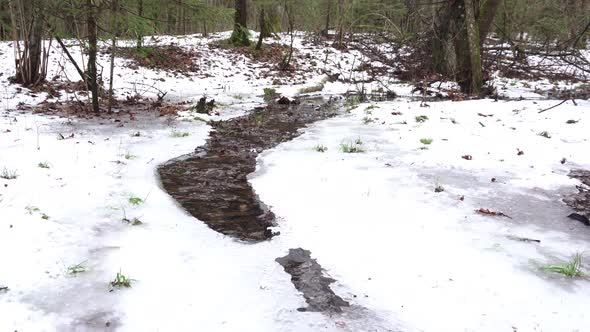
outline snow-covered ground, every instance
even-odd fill
[[[317,123],[302,136],[265,153],[260,158],[260,166],[252,181],[256,190],[282,221],[278,241],[289,247],[301,246],[309,250],[339,283],[336,291],[352,302],[402,322],[402,330],[412,330],[405,323],[420,331],[511,331],[513,327],[519,331],[588,331],[590,318],[587,308],[590,287],[588,279],[568,280],[542,270],[543,266],[570,260],[575,253],[590,250],[590,229],[566,217],[570,212],[561,201],[564,194],[574,192],[577,182],[566,177],[570,168],[590,168],[590,144],[587,133],[590,103],[586,101],[539,115],[538,110],[555,102],[494,102],[490,100],[434,103],[427,108],[419,107],[419,103],[401,100],[372,107],[363,104],[349,115]],[[362,140],[363,153],[345,155],[339,145]],[[481,208],[504,212],[513,219],[479,215],[474,211]],[[524,243],[514,238],[538,239],[541,243]],[[327,147],[325,154],[313,150],[318,145]],[[416,116],[427,115],[428,121],[417,123]],[[549,131],[551,139],[537,135],[542,131]],[[565,125],[568,119],[580,120],[579,124]],[[433,139],[430,145],[421,144],[420,139]],[[442,186],[445,192],[435,193],[436,186]],[[477,113],[494,114],[488,118]],[[472,160],[462,159],[466,155],[472,156]]]
[[[135,114],[135,119],[89,120],[15,112],[19,102],[35,105],[47,96],[20,91],[7,82],[13,57],[9,42],[0,44],[0,82],[0,171],[17,178],[0,180],[0,286],[9,288],[0,292],[0,331],[427,331],[590,331],[590,282],[584,278],[566,279],[541,267],[570,260],[575,253],[590,250],[590,230],[566,217],[570,212],[561,201],[563,195],[574,192],[577,182],[566,177],[570,169],[590,167],[588,132],[590,101],[569,102],[539,115],[538,111],[555,105],[557,101],[473,101],[429,103],[428,108],[408,99],[361,105],[338,117],[311,125],[301,137],[263,153],[251,181],[259,196],[278,215],[280,236],[259,244],[245,244],[219,234],[184,212],[160,187],[155,168],[160,164],[203,145],[211,128],[188,112],[177,118],[162,118],[152,114]],[[222,34],[206,39],[195,37],[164,37],[159,41],[210,52],[200,65],[210,75],[176,76],[148,69],[124,68],[125,60],[118,60],[116,88],[121,98],[139,91],[152,98],[161,89],[173,100],[193,102],[205,94],[221,104],[219,120],[234,117],[262,102],[263,88],[273,86],[271,78],[256,75],[265,65],[253,63],[242,56],[228,57],[228,51],[206,48],[206,42],[227,36]],[[332,285],[335,292],[353,305],[342,314],[330,316],[296,310],[306,304],[276,259],[297,246],[308,250],[337,282]],[[324,82],[323,72],[349,71],[361,55],[327,49],[329,56],[297,39],[295,46],[318,62],[305,65],[319,68],[301,77],[305,84],[276,86],[279,92],[292,96],[302,87]],[[535,91],[535,83],[506,81],[506,94],[515,97]],[[344,93],[358,86],[326,82],[323,94]],[[109,285],[119,271],[133,280],[131,288],[114,288]],[[49,77],[60,73],[64,60],[55,49]],[[366,152],[349,155],[341,151],[341,144],[357,144]],[[476,214],[479,207],[503,212],[513,219]],[[390,86],[399,94],[408,94],[411,86],[392,82]],[[517,242],[516,237],[536,239],[541,243]],[[67,272],[78,264],[85,271],[75,274]],[[325,154],[315,151],[317,144],[327,147]],[[101,63],[107,69],[108,55],[101,55]],[[74,77],[73,67],[66,65],[65,72]],[[122,221],[140,219],[140,226]]]

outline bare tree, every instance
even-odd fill
[[[43,46],[44,6],[45,2],[41,0],[12,0],[9,3],[13,32],[16,74],[14,78],[16,82],[20,83],[26,86],[36,85],[45,80],[46,76],[46,70],[48,51]]]
[[[99,100],[99,91],[97,73],[97,53],[98,49],[97,44],[97,11],[98,7],[95,5],[93,0],[86,0],[86,20],[88,39],[88,52],[87,77],[86,83],[92,95],[92,109],[95,113],[100,111]]]
[[[346,11],[345,7],[346,3],[346,0],[338,0],[338,14],[337,33],[336,38],[334,43],[334,47],[338,48],[342,48],[343,46],[344,28],[344,23]]]
[[[115,61],[117,50],[117,39],[119,35],[119,20],[118,16],[119,12],[119,0],[111,0],[111,26],[112,32],[111,47],[110,72],[109,88],[108,99],[108,112],[112,112],[113,100],[114,102],[113,93],[114,72],[115,66]]]
[[[469,65],[469,73],[464,78],[469,78],[469,81],[467,91],[474,93],[480,93],[483,86],[483,81],[480,46],[479,26],[476,20],[475,13],[475,4],[474,0],[464,0],[465,18],[467,40],[468,50],[464,57],[468,55]]]
[[[464,91],[470,93],[480,93],[483,87],[483,78],[481,56],[481,50],[483,43],[491,28],[498,8],[503,0],[487,0],[480,6],[481,1],[475,0],[450,0],[444,2],[443,6],[435,16],[430,45],[433,62],[433,68],[439,73],[456,80]]]

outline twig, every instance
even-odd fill
[[[563,104],[569,100],[570,99],[566,99],[562,101],[558,104],[548,108],[542,110],[538,112],[539,114],[547,111],[557,107]]]

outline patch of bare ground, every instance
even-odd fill
[[[578,193],[572,195],[563,200],[565,203],[576,211],[568,216],[570,218],[581,222],[587,226],[590,226],[590,171],[586,170],[574,170],[568,175],[571,177],[580,180],[583,184],[578,186],[577,185]]]
[[[133,47],[121,48],[117,50],[118,56],[131,60],[130,68],[135,69],[143,67],[171,72],[180,75],[189,76],[200,71],[200,67],[193,60],[202,56],[201,53],[195,50],[182,48],[174,44],[162,46],[155,46]]]
[[[237,47],[231,46],[225,41],[219,41],[208,44],[210,48],[225,52],[232,61],[239,61],[241,55],[247,58],[261,70],[260,76],[264,78],[275,78],[274,84],[278,85],[283,84],[300,84],[305,83],[303,76],[311,70],[302,65],[305,63],[311,61],[311,57],[302,53],[294,47],[292,57],[288,64],[285,64],[285,60],[291,50],[289,45],[277,43],[265,43],[260,50],[256,50],[254,46],[249,46]]]

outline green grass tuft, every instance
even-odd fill
[[[17,171],[15,170],[10,170],[5,167],[4,167],[2,171],[1,173],[0,171],[0,178],[8,180],[12,180],[17,178],[18,176]]]
[[[315,151],[318,152],[323,153],[327,151],[328,149],[328,148],[322,145],[316,145],[314,148]]]
[[[342,152],[347,153],[361,153],[365,152],[364,148],[362,147],[363,143],[361,139],[360,138],[355,141],[356,142],[343,143],[340,145],[341,149]]]
[[[368,116],[366,116],[362,119],[363,123],[363,124],[367,125],[374,122],[374,120]]]
[[[419,140],[421,141],[420,142],[425,145],[429,145],[432,144],[433,140],[434,139],[427,138],[423,138]]]
[[[144,203],[144,200],[138,197],[133,196],[128,199],[128,201],[129,203],[136,206],[141,204]]]
[[[109,283],[111,286],[120,288],[124,287],[128,288],[132,286],[132,282],[136,281],[126,276],[119,271],[116,275],[115,279]]]
[[[48,162],[39,162],[38,165],[39,168],[48,169],[50,168],[50,166]]]
[[[40,212],[40,210],[39,208],[34,206],[29,205],[25,207],[25,209],[29,215],[32,215],[33,213]]]
[[[585,275],[581,272],[582,262],[582,253],[576,253],[572,259],[572,260],[566,263],[554,265],[548,265],[544,267],[545,270],[561,274],[569,278],[581,277]]]
[[[174,130],[173,130],[171,134],[171,137],[176,138],[181,138],[190,136],[190,133],[186,132],[182,132]]]
[[[267,101],[271,100],[277,96],[278,95],[276,89],[274,88],[265,88],[263,89],[264,93],[264,100]]]
[[[67,273],[71,275],[76,275],[87,271],[87,267],[83,264],[86,262],[80,262],[82,263],[72,265],[67,268]]]
[[[137,156],[130,153],[131,152],[126,152],[126,154],[124,156],[125,159],[128,160],[132,160],[137,158]]]
[[[420,115],[415,117],[415,121],[419,123],[423,123],[427,121],[429,118],[425,115]]]
[[[347,112],[349,112],[354,109],[358,107],[362,102],[362,97],[357,95],[353,95],[353,96],[348,97],[344,103],[346,113]]]

